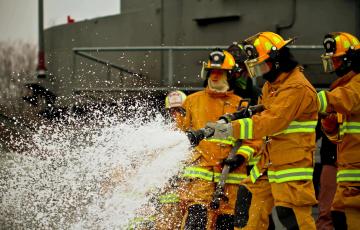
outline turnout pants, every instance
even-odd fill
[[[335,229],[346,229],[344,225],[347,225],[347,230],[352,230],[359,229],[360,223],[360,182],[340,182],[338,184],[336,192],[332,206],[332,210],[336,212],[344,213],[346,217],[344,221],[340,221],[340,224],[336,219],[336,215],[333,215],[334,225]]]
[[[228,200],[227,202],[221,201],[219,209],[214,210],[210,208],[210,203],[212,200],[214,191],[217,183],[196,178],[194,179],[190,179],[180,192],[181,202],[185,204],[185,213],[182,222],[181,229],[190,230],[195,229],[200,230],[229,229],[233,230],[233,217],[238,185],[232,184],[226,184],[225,191]]]
[[[240,211],[240,215],[244,215],[247,220],[248,221],[244,220],[244,225],[246,226],[240,227],[236,227],[233,229],[238,230],[242,229],[245,230],[257,230],[268,229],[269,225],[269,215],[271,215],[272,209],[274,206],[274,200],[271,191],[271,186],[267,179],[259,179],[253,184],[249,179],[244,184],[239,186],[244,186],[248,189],[251,194],[250,201],[249,203],[250,207]],[[241,201],[245,197],[238,197]],[[237,218],[237,212],[236,210],[235,219]],[[248,214],[245,213],[248,212]]]
[[[291,182],[275,183],[271,183],[271,189],[274,199],[276,210],[280,220],[282,224],[286,226],[289,229],[294,229],[307,230],[316,229],[314,220],[311,214],[312,212],[312,206],[317,203],[315,196],[314,188],[312,181],[289,181]]]

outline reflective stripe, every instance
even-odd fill
[[[212,181],[213,179],[213,172],[211,172],[203,168],[199,167],[186,167],[184,171],[183,177],[196,178],[200,178],[208,181]]]
[[[185,177],[192,178],[196,178],[205,179],[203,180],[218,182],[220,178],[221,174],[222,173],[215,173],[201,167],[189,167],[185,168],[183,176]],[[248,176],[247,175],[238,173],[229,173],[227,178],[226,183],[237,184],[238,184],[244,179]]]
[[[358,134],[360,133],[360,122],[345,122],[341,124],[340,125],[340,136],[343,136],[345,133]]]
[[[134,230],[139,228],[137,227],[141,227],[152,224],[156,219],[155,216],[151,216],[147,217],[136,217],[132,219],[129,223],[128,230]]]
[[[253,121],[249,118],[245,118],[243,119],[239,119],[238,121],[240,124],[240,135],[239,139],[252,139],[253,137]]]
[[[337,173],[337,182],[342,182],[347,181],[351,182],[354,181],[359,182],[360,180],[360,170],[358,169],[348,169],[344,170],[339,170]]]
[[[237,151],[238,154],[241,153],[245,154],[248,158],[249,159],[251,159],[253,154],[255,151],[252,147],[248,146],[241,146]]]
[[[315,133],[315,129],[317,124],[317,121],[300,121],[302,122],[296,121],[292,121],[288,127],[286,129],[274,134],[273,136],[274,136],[282,134],[297,133]]]
[[[178,194],[169,193],[171,194],[167,194],[159,196],[159,203],[165,204],[170,203],[177,203],[181,200],[180,199]]]
[[[205,139],[205,141],[211,142],[225,144],[234,146],[232,145],[234,145],[234,141],[233,140],[229,140],[219,139],[212,138],[210,139]]]
[[[280,183],[289,181],[306,180],[312,180],[313,170],[313,168],[293,168],[291,169],[275,171],[270,171],[269,169],[268,174],[269,182]]]
[[[319,112],[321,113],[325,113],[327,108],[327,100],[325,91],[321,91],[316,95],[318,96],[319,104]]]
[[[260,159],[261,157],[262,156],[258,156],[256,157],[251,157],[249,161],[248,160],[248,165],[256,165]]]
[[[229,173],[226,180],[226,183],[233,184],[240,184],[241,181],[247,177],[247,175],[246,174],[234,173]],[[222,173],[214,173],[214,181],[217,182],[219,181],[221,174]]]
[[[250,172],[250,178],[253,183],[257,182],[256,181],[262,174],[261,175],[256,165],[254,165]]]

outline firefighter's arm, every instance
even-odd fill
[[[353,81],[352,83],[344,86],[340,86],[336,88],[331,91],[319,91],[318,96],[320,102],[320,106],[319,113],[327,113],[338,112],[342,114],[349,114],[356,111],[360,111],[360,81]]]
[[[262,145],[263,141],[260,139],[252,140],[244,140],[242,145],[241,146],[237,151],[237,154],[244,156],[245,162],[249,162],[252,158],[253,159],[255,154],[260,152]]]
[[[306,94],[306,89],[294,86],[283,90],[277,95],[270,107],[266,108],[263,112],[256,114],[251,118],[240,119],[232,122],[232,126],[233,138],[238,139],[260,139],[265,136],[271,136],[287,128],[292,121],[296,119],[298,114],[300,114],[311,105],[317,105],[316,97]]]

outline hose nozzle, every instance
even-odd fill
[[[207,127],[196,130],[190,130],[186,131],[186,134],[189,140],[192,147],[198,146],[197,145],[201,142],[200,141],[206,138],[210,137],[214,134],[214,130],[211,128]]]

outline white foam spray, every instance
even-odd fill
[[[158,115],[144,122],[144,117],[139,116],[125,121],[114,116],[107,117],[95,122],[81,122],[72,119],[71,124],[61,125],[43,126],[33,137],[34,146],[27,152],[2,153],[0,169],[0,190],[1,194],[0,225],[9,228],[76,229],[126,229],[133,218],[143,215],[152,215],[154,211],[154,206],[149,200],[155,196],[167,183],[170,178],[178,174],[182,168],[182,162],[188,157],[189,149],[188,140],[182,132],[174,130],[172,124],[165,124],[163,116]]]

